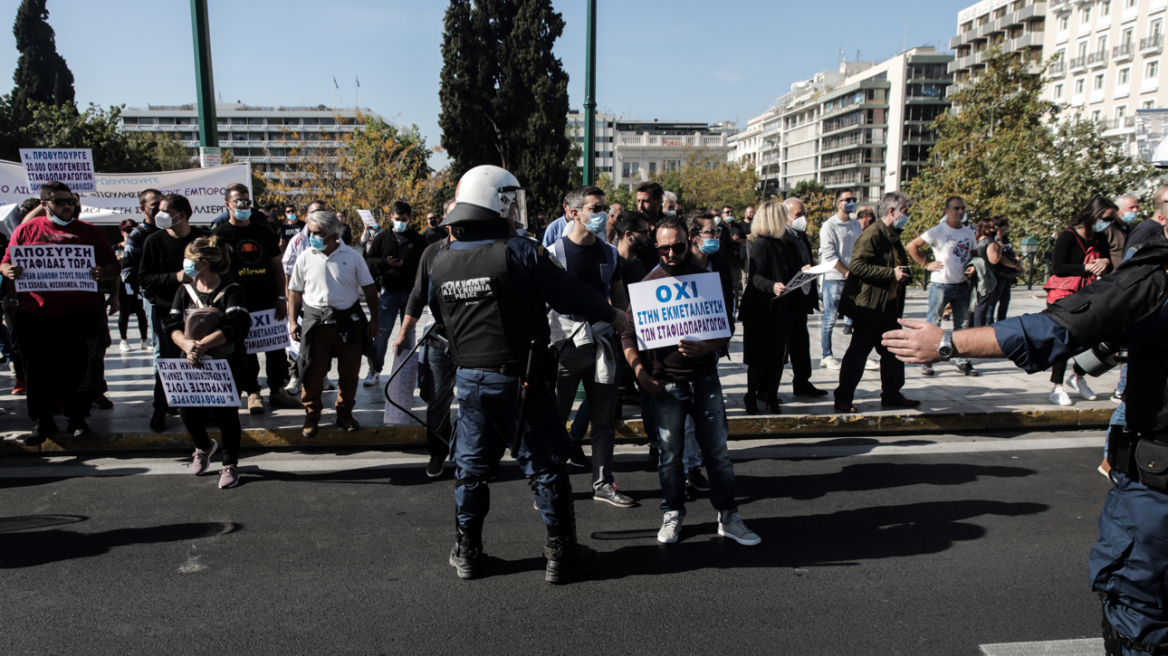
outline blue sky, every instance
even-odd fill
[[[799,2],[768,0],[620,0],[598,0],[597,100],[599,107],[631,118],[697,121],[745,120],[762,112],[794,82],[837,65],[841,47],[849,60],[883,60],[901,51],[907,39],[908,46],[931,45],[944,49],[956,30],[956,12],[972,3],[967,0],[903,0],[893,3],[852,0]],[[440,145],[438,93],[445,0],[209,0],[216,91],[225,101],[261,105],[333,105],[335,74],[345,106],[355,103],[355,78],[360,77],[360,104],[397,123],[418,125],[430,145]],[[189,0],[47,0],[58,48],[76,77],[77,100],[82,104],[142,106],[194,102],[195,86]],[[568,24],[555,49],[570,77],[570,105],[583,106],[586,0],[552,0]],[[18,54],[10,28],[20,0],[0,0],[0,72],[14,71]]]

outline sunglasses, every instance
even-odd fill
[[[78,200],[71,198],[55,198],[53,199],[48,199],[48,203],[49,202],[56,205],[64,207],[69,207],[74,206],[78,204]]]
[[[720,226],[716,226],[709,229],[704,229],[699,232],[699,235],[709,235],[715,238],[719,237],[722,232],[722,228]]]
[[[662,256],[667,256],[671,254],[682,254],[689,248],[685,242],[679,242],[670,245],[657,247],[657,252]]]

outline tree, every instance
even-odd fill
[[[719,208],[729,204],[739,216],[747,205],[754,203],[758,185],[758,177],[754,167],[729,162],[716,155],[690,151],[684,165],[677,171],[660,171],[651,178],[666,188],[676,186],[672,191],[678,194],[681,212],[686,212],[696,209]]]
[[[821,183],[815,180],[801,180],[790,191],[787,196],[800,198],[809,197],[813,195],[825,196],[826,195],[832,195],[830,191]]]
[[[31,118],[25,124],[17,119],[9,98],[5,96],[0,102],[0,116],[6,115],[8,119],[0,119],[0,126],[7,125],[8,129],[0,135],[0,159],[19,162],[19,148],[92,148],[95,170],[104,173],[116,173],[164,170],[156,153],[157,142],[132,137],[127,133],[118,130],[121,107],[110,107],[107,111],[91,104],[84,112],[79,112],[73,103],[50,105],[31,100],[26,106]]]
[[[450,175],[456,179],[472,167],[491,163],[511,171],[526,189],[531,207],[558,207],[576,162],[567,160],[571,145],[564,130],[568,107],[567,74],[551,49],[564,30],[564,21],[546,0],[451,0],[446,14],[440,91],[442,144],[452,159]]]
[[[608,204],[618,203],[628,210],[633,210],[636,208],[635,199],[632,193],[626,185],[615,185],[611,175],[608,173],[601,173],[594,184],[605,192],[605,199]]]
[[[139,169],[143,171],[168,171],[194,168],[198,167],[198,161],[190,148],[184,145],[169,133],[139,132],[132,132],[127,134],[130,142],[139,146],[152,154],[156,168]]]
[[[25,120],[29,118],[28,102],[33,101],[50,105],[73,105],[75,94],[73,86],[74,78],[65,61],[56,50],[54,30],[47,22],[49,13],[46,7],[46,0],[24,0],[18,10],[13,29],[17,47],[20,54],[14,75],[15,87],[12,93],[12,101],[17,117]]]
[[[1026,234],[1037,237],[1041,245],[1039,257],[1044,258],[1053,238],[1095,195],[1111,198],[1142,188],[1153,174],[1150,168],[1120,152],[1116,145],[1103,138],[1099,125],[1078,115],[1061,119],[1064,107],[1041,99],[1044,79],[1029,72],[1033,63],[1013,53],[990,52],[985,73],[970,86],[953,95],[955,110],[942,115],[932,123],[938,139],[931,152],[933,163],[923,169],[919,177],[906,184],[904,191],[917,202],[905,234],[916,235],[935,225],[943,213],[947,197],[962,196],[971,219],[1002,216],[1009,218],[1017,240]]]

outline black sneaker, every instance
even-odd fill
[[[74,438],[84,438],[93,436],[93,432],[83,417],[71,417],[68,421],[66,432]]]
[[[660,452],[658,447],[651,446],[650,445],[646,462],[646,467],[647,471],[657,471],[659,467],[660,457]]]
[[[462,579],[474,579],[481,575],[481,567],[482,545],[481,540],[464,532],[460,525],[457,531],[456,540],[449,557],[449,564],[456,568],[457,576]]]
[[[582,469],[586,471],[591,470],[591,465],[590,460],[584,453],[582,446],[582,444],[577,443],[572,446],[572,452],[569,461],[569,465]]]
[[[845,335],[853,335],[853,328],[851,324],[846,324],[843,326],[842,333]]]
[[[159,410],[155,410],[149,423],[150,429],[156,433],[163,433],[166,429],[166,411]]]
[[[956,366],[957,370],[967,376],[975,377],[980,376],[980,372],[974,369],[971,363],[959,364]]]
[[[711,485],[707,478],[704,476],[700,467],[696,467],[688,470],[686,481],[686,486],[691,487],[697,491],[702,492],[707,492],[711,490]]]
[[[594,500],[605,502],[620,508],[629,508],[636,505],[634,500],[630,497],[621,493],[617,485],[613,484],[604,484],[599,487],[594,489]]]
[[[426,469],[426,473],[429,478],[434,479],[442,477],[444,473],[444,466],[445,458],[440,456],[432,456]]]
[[[34,429],[27,434],[21,437],[20,440],[25,446],[36,446],[41,444],[49,437],[58,433],[59,429],[52,419],[38,420]]]
[[[600,564],[598,552],[577,542],[574,538],[565,537],[563,538],[549,538],[544,550],[545,556],[548,560],[545,576],[545,581],[556,584],[566,583],[576,579],[581,578],[597,570]]]

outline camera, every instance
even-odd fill
[[[1123,363],[1127,362],[1128,354],[1126,346],[1116,342],[1102,342],[1077,355],[1072,359],[1089,375],[1097,377]]]

